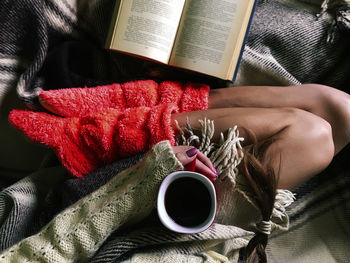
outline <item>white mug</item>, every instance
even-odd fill
[[[202,232],[212,224],[215,218],[217,204],[215,187],[209,179],[200,173],[188,171],[178,171],[170,174],[163,180],[158,193],[157,204],[157,209],[160,220],[164,226],[173,231],[180,233],[186,233],[190,234]]]

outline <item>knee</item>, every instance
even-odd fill
[[[332,87],[324,85],[318,84],[304,84],[304,88],[309,92],[314,92],[313,100],[309,103],[319,103],[323,111],[338,111],[348,115],[350,114],[350,95],[342,91]]]
[[[324,168],[328,166],[334,156],[335,148],[333,139],[332,128],[329,122],[320,117],[309,112],[297,109],[292,109],[293,118],[293,122],[292,124],[295,135],[303,146],[302,148],[307,151],[312,151],[313,162],[316,162],[319,166]]]
[[[350,141],[350,95],[344,92],[334,88],[327,86],[315,84],[307,84],[310,89],[314,92],[318,94],[314,101],[320,105],[315,113],[328,121],[332,126],[334,139],[337,141],[341,141],[345,144]]]

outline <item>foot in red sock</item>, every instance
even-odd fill
[[[128,108],[144,106],[151,107],[162,103],[174,103],[179,106],[179,112],[185,111],[202,110],[208,108],[208,103],[209,85],[188,83],[184,86],[179,82],[165,81],[159,85],[155,82],[151,80],[141,80],[139,81],[129,82],[122,84],[114,84],[89,88],[75,88],[56,90],[42,91],[39,95],[39,102],[49,111],[58,115],[68,117],[79,117],[92,114],[96,112],[111,108],[122,111]]]
[[[176,112],[200,110],[208,109],[208,99],[209,89],[208,85],[188,83],[184,87],[181,83],[167,81],[160,84],[150,80],[146,80],[89,88],[77,88],[47,91],[43,91],[39,96],[42,104],[49,110],[66,118],[59,117],[45,113],[20,110],[13,110],[9,116],[9,122],[35,142],[44,144],[52,148],[62,163],[74,176],[82,177],[104,163],[111,162],[119,158],[146,151],[160,140],[169,140],[174,146],[175,142],[175,135],[171,125],[171,114]]]
[[[91,115],[78,118],[77,117],[63,118],[39,112],[34,112],[22,110],[13,110],[9,116],[9,120],[12,125],[23,132],[28,137],[35,142],[44,144],[52,148],[64,166],[76,177],[81,177],[89,173],[102,164],[111,162],[119,158],[146,151],[159,141],[168,140],[174,144],[174,132],[171,126],[170,118],[172,113],[179,110],[175,104],[161,104],[152,108],[148,107],[140,107],[127,109],[122,113],[115,109],[111,109]]]

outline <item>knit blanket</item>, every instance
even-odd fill
[[[33,146],[22,140],[11,139],[16,135],[6,126],[8,109],[17,108],[22,100],[32,107],[37,106],[37,94],[42,90],[117,82],[146,78],[150,78],[158,70],[157,65],[119,54],[111,54],[102,48],[107,32],[114,0],[79,1],[75,0],[3,0],[0,4],[0,72],[0,122],[2,134],[0,156],[1,180],[6,173],[6,178],[20,176],[35,171],[47,152],[36,147],[29,159],[20,156],[29,153],[25,150]],[[237,78],[236,85],[282,85],[315,82],[328,85],[349,92],[350,72],[349,4],[348,0],[262,0],[258,2]],[[350,217],[350,168],[346,160],[350,153],[348,146],[339,155],[325,172],[317,176],[296,190],[297,201],[287,210],[290,217],[290,230],[271,237],[268,248],[269,262],[347,262],[350,255],[348,251],[350,231],[349,227]],[[37,186],[37,182],[30,180],[21,182],[19,187],[15,186],[10,195],[4,194],[6,201],[0,201],[0,225],[4,223],[12,206],[23,204],[28,205],[23,216],[29,216],[20,224],[27,225],[36,218],[29,208],[41,200],[36,193],[43,193]],[[215,262],[214,257],[203,254],[197,257],[198,262]],[[34,232],[17,232],[23,239]],[[18,168],[19,158],[24,168],[23,171]],[[227,260],[218,256],[216,262]],[[30,187],[33,191],[27,192],[26,187]],[[185,251],[186,247],[181,247],[179,251]],[[178,260],[185,260],[179,255]],[[4,185],[10,184],[4,180]]]
[[[230,133],[220,146],[213,147],[211,157],[220,156],[229,149],[229,154],[235,161],[229,162],[223,158],[217,163],[221,170],[221,178],[215,181],[218,206],[215,223],[203,232],[196,234],[189,234],[173,233],[161,225],[154,211],[160,184],[169,173],[184,168],[175,156],[169,141],[162,141],[155,145],[142,161],[116,175],[104,185],[67,208],[56,216],[36,234],[22,240],[4,251],[0,255],[0,262],[86,262],[90,260],[97,262],[144,262],[148,260],[155,262],[201,262],[204,255],[207,262],[214,262],[218,259],[234,262],[238,261],[239,249],[245,247],[248,241],[259,227],[257,223],[261,220],[257,206],[249,191],[249,187],[244,179],[240,174],[235,172],[240,159],[240,139],[237,128],[232,128]],[[293,201],[293,195],[288,191],[278,189],[268,231],[279,232],[287,229],[289,223],[285,208]],[[204,136],[199,139],[200,146],[203,139],[210,140],[210,136]],[[210,143],[202,149],[209,149]]]

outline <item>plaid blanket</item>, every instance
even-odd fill
[[[39,90],[87,85],[98,82],[125,81],[131,79],[144,77],[150,64],[134,58],[126,59],[124,55],[110,54],[101,48],[104,42],[114,1],[110,0],[2,0],[0,4],[0,27],[4,33],[0,35],[0,125],[4,128],[9,108],[18,107],[17,97],[29,104],[36,105],[36,96]],[[246,45],[236,84],[241,85],[273,85],[315,82],[328,85],[349,92],[350,70],[349,5],[348,0],[272,0],[266,1],[260,0],[258,4]],[[289,231],[271,237],[268,251],[270,262],[348,262],[350,208],[350,168],[346,160],[350,153],[349,146],[339,156],[326,171],[297,189],[297,200],[289,209],[291,223]],[[1,138],[2,145],[0,167],[7,167],[5,150],[9,148],[6,135]],[[7,173],[12,174],[8,167]]]
[[[350,230],[349,224],[350,220],[350,166],[348,161],[350,154],[349,144],[335,159],[326,170],[303,185],[296,190],[296,201],[287,209],[290,217],[290,226],[289,231],[272,236],[269,241],[268,250],[269,262],[289,262],[293,263],[302,262],[348,262],[350,255],[348,250]]]
[[[339,29],[334,21],[338,19],[333,9],[317,17],[322,11],[321,4],[323,0],[270,0],[259,2],[255,14],[244,53],[236,84],[243,85],[282,85],[306,83],[314,82],[332,86],[345,91],[349,91],[348,84],[350,80],[349,72],[350,66],[348,58],[350,53],[349,47],[350,39],[349,29],[350,25],[349,21],[347,31]],[[349,1],[326,1],[331,2],[342,2],[345,7],[350,5]],[[350,12],[348,8],[346,20],[350,21]],[[328,40],[330,34],[333,34],[333,41]]]

